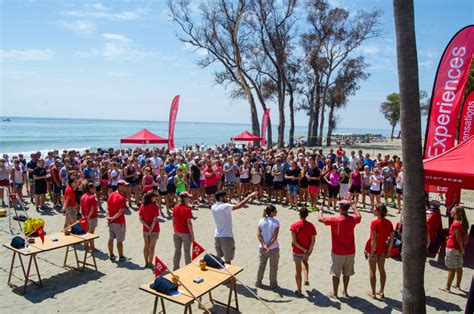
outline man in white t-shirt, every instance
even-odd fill
[[[225,191],[218,191],[215,195],[216,203],[210,207],[213,215],[216,226],[215,235],[215,247],[217,256],[221,258],[224,257],[225,264],[231,264],[231,262],[234,258],[235,252],[235,242],[233,237],[232,224],[232,211],[242,207],[253,198],[257,196],[259,192],[253,192],[240,202],[236,204],[227,203],[226,196],[227,195]]]

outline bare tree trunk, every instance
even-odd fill
[[[280,86],[279,85],[278,98],[279,119],[278,134],[278,145],[279,149],[284,147],[284,140],[285,120],[285,113],[284,109],[285,105],[285,98],[282,94]],[[284,88],[283,90],[283,95],[284,93]],[[280,85],[281,83],[277,84]]]
[[[318,84],[315,88],[315,92],[313,93],[312,94],[311,103],[310,105],[312,112],[310,111],[311,118],[313,119],[312,124],[309,125],[308,132],[309,133],[308,138],[308,146],[316,146],[318,143],[318,130],[319,124],[320,102],[320,88]]]
[[[289,105],[290,115],[290,120],[289,139],[289,146],[290,148],[294,147],[294,133],[295,129],[294,112],[294,99],[293,90],[291,90],[290,93]]]
[[[318,145],[321,146],[322,146],[323,136],[323,132],[325,116],[325,110],[327,98],[327,86],[329,82],[327,80],[322,96],[320,99],[320,121],[319,130]]]
[[[403,270],[403,303],[402,307],[403,313],[426,313],[426,302],[424,286],[424,276],[426,253],[426,221],[424,193],[424,175],[422,159],[420,113],[418,67],[414,19],[414,9],[412,0],[393,0],[394,14],[397,43],[397,59],[400,95],[400,114],[401,130],[403,130],[402,153],[404,165],[404,177],[403,240],[402,260]]]
[[[326,139],[326,146],[331,146],[331,140],[333,129],[333,125],[334,113],[335,105],[331,100],[330,105],[330,109],[328,119],[328,129]]]
[[[394,133],[395,125],[392,125],[391,134],[391,141],[393,141],[394,137]]]

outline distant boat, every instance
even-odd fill
[[[10,118],[5,118],[7,119],[3,119],[3,122],[11,122]]]

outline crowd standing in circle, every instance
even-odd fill
[[[318,221],[331,227],[332,248],[330,273],[333,285],[332,297],[339,298],[338,288],[341,274],[343,279],[342,295],[347,297],[350,277],[354,274],[354,257],[355,253],[354,228],[362,220],[357,206],[370,209],[376,219],[371,223],[370,236],[364,249],[369,264],[371,289],[368,293],[372,298],[383,297],[386,279],[385,262],[396,242],[395,231],[402,231],[401,224],[396,228],[385,218],[389,207],[401,212],[403,197],[403,164],[399,157],[379,154],[373,159],[362,151],[351,151],[349,155],[340,147],[335,151],[330,148],[326,155],[322,149],[308,149],[302,146],[296,150],[240,147],[231,144],[210,148],[190,146],[173,153],[164,148],[139,148],[86,150],[82,153],[74,150],[50,151],[43,157],[41,152],[33,153],[28,160],[21,154],[12,158],[4,154],[0,161],[0,186],[10,189],[25,203],[31,202],[39,214],[56,209],[65,215],[64,227],[69,226],[82,216],[87,218],[90,232],[94,232],[98,224],[98,211],[104,211],[102,204],[107,203],[107,225],[109,229],[108,251],[110,260],[115,261],[114,244],[116,240],[119,261],[128,261],[122,249],[127,233],[125,213],[129,208],[137,208],[143,229],[145,267],[152,267],[154,253],[160,230],[159,216],[172,218],[174,247],[173,269],[179,268],[183,252],[185,265],[191,262],[190,248],[194,237],[192,207],[199,205],[210,208],[215,222],[215,248],[217,255],[229,264],[234,260],[236,248],[232,228],[232,211],[240,208],[253,199],[270,204],[280,204],[299,212],[299,220],[291,225],[293,259],[295,263],[296,296],[302,296],[302,285],[309,285],[309,262],[317,237],[316,226],[305,219],[311,211],[319,211]],[[278,287],[278,267],[280,252],[279,235],[280,223],[276,218],[278,209],[273,205],[266,205],[262,219],[258,222],[259,264],[255,285],[261,287],[266,265],[270,264],[270,288]],[[456,274],[455,289],[460,287],[468,224],[463,207],[453,207],[447,249],[446,264],[449,269],[447,285],[442,290],[449,291]],[[339,212],[339,216],[325,217],[324,210]],[[380,289],[376,291],[376,269],[379,269]],[[0,193],[2,206],[6,207],[4,195]],[[51,201],[52,209],[46,202],[46,194]]]

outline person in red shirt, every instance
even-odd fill
[[[155,254],[155,249],[156,243],[159,237],[160,227],[158,219],[160,210],[159,206],[156,203],[157,195],[155,191],[147,191],[143,197],[142,203],[139,210],[139,220],[143,226],[144,248],[143,252],[145,261],[145,267],[153,268],[153,258]]]
[[[173,238],[175,250],[173,260],[173,269],[175,270],[179,268],[180,261],[181,257],[181,248],[184,247],[185,264],[191,263],[191,244],[194,239],[194,234],[192,222],[193,217],[191,209],[189,206],[189,198],[193,196],[186,191],[180,193],[179,198],[179,204],[174,207],[173,212],[173,219],[172,217],[174,233]]]
[[[117,191],[111,193],[108,198],[107,203],[108,210],[107,215],[107,221],[109,228],[109,232],[108,249],[111,261],[115,261],[116,257],[113,251],[114,240],[117,239],[117,248],[119,256],[119,261],[123,262],[128,260],[123,254],[123,243],[125,239],[126,231],[125,214],[127,190],[128,182],[120,179],[117,183]]]
[[[88,227],[88,233],[94,234],[98,223],[98,203],[95,195],[96,191],[96,187],[94,183],[90,182],[87,186],[87,192],[81,196],[80,203],[82,210],[82,215],[87,219]],[[91,244],[91,251],[95,249],[94,242],[92,239]]]
[[[427,225],[427,244],[428,250],[432,252],[436,252],[439,247],[437,239],[439,239],[438,237],[442,232],[443,227],[442,226],[442,219],[441,214],[439,209],[440,205],[439,201],[431,201],[430,204],[429,211],[427,211],[427,217],[426,221]]]
[[[65,219],[64,228],[66,228],[72,224],[76,222],[77,218],[76,203],[76,197],[75,190],[79,182],[74,177],[70,177],[67,182],[63,197],[63,204],[62,211],[65,215]]]
[[[303,269],[305,280],[305,285],[309,285],[308,275],[309,269],[308,259],[312,252],[315,242],[315,237],[317,234],[315,226],[306,220],[309,213],[307,208],[302,208],[299,212],[300,220],[291,225],[290,229],[292,236],[292,244],[293,260],[295,263],[295,271],[296,269],[295,277],[297,288],[295,292],[296,296],[302,297],[302,280],[301,273]]]
[[[460,204],[461,196],[461,189],[457,188],[448,188],[448,190],[446,194],[445,207],[446,205],[446,217],[448,217],[448,228],[450,227],[453,221],[451,211],[454,207],[459,205]]]
[[[61,180],[59,176],[60,160],[56,159],[53,166],[50,169],[51,181],[52,179],[51,186],[53,208],[56,209],[60,209],[61,207]]]
[[[451,212],[453,222],[449,229],[449,235],[446,244],[446,250],[445,263],[448,270],[448,274],[446,286],[439,289],[443,291],[449,292],[456,273],[456,284],[453,288],[461,290],[460,286],[463,272],[462,268],[463,266],[463,257],[465,253],[465,248],[469,238],[468,234],[469,224],[468,220],[467,220],[464,208],[460,206],[455,206]]]
[[[368,258],[369,264],[371,292],[367,294],[374,299],[378,294],[384,299],[384,289],[386,280],[385,263],[385,259],[388,258],[390,251],[393,245],[394,237],[394,231],[392,222],[385,218],[387,214],[387,210],[386,206],[382,204],[377,204],[374,209],[374,216],[378,218],[371,222],[369,239],[366,244],[365,251],[366,257]],[[380,290],[376,294],[376,270],[378,266],[380,277]]]
[[[348,293],[347,291],[350,278],[354,273],[354,264],[355,248],[354,231],[356,224],[360,223],[361,219],[361,216],[356,206],[352,202],[352,207],[354,211],[354,217],[348,214],[351,204],[348,200],[344,200],[339,203],[339,211],[340,215],[335,217],[324,217],[323,209],[320,210],[318,220],[326,225],[331,226],[332,248],[330,274],[332,275],[333,289],[332,298],[338,298],[338,288],[340,281],[340,275],[343,274],[343,286],[344,284],[343,296],[348,298]]]

